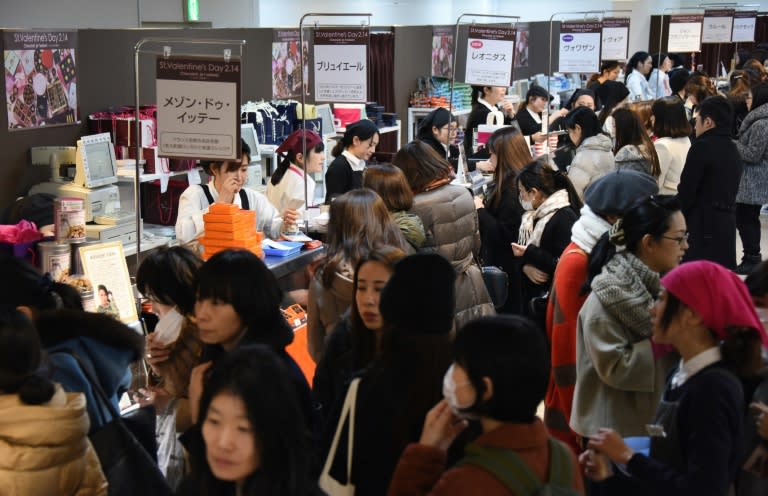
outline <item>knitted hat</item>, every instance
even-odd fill
[[[454,288],[455,272],[451,264],[443,256],[433,253],[422,253],[405,257],[394,266],[393,273],[382,292],[380,302],[380,310],[384,321],[398,332],[407,332],[413,334],[425,334],[436,335],[448,333],[452,329],[455,310],[455,293]]]
[[[768,337],[754,307],[751,297],[745,284],[736,274],[718,264],[708,261],[696,261],[682,264],[668,273],[660,280],[666,290],[701,316],[703,324],[723,340],[729,336],[725,328],[730,326],[751,328],[757,330],[765,347],[768,347]]]
[[[306,145],[306,151],[308,152],[315,148],[318,144],[322,143],[322,139],[318,133],[311,130],[299,129],[290,134],[281,145],[277,148],[276,153],[281,154],[292,150],[294,154],[304,153],[302,142],[302,138]]]
[[[441,107],[435,109],[425,116],[420,123],[418,135],[421,136],[425,135],[430,137],[432,134],[432,128],[433,126],[439,129],[450,123],[452,119],[452,114],[446,109]]]
[[[609,173],[599,178],[586,189],[584,196],[585,202],[593,212],[603,217],[610,215],[620,216],[639,199],[656,194],[658,190],[658,186],[654,178],[646,173],[628,169],[621,169]]]

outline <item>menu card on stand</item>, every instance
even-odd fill
[[[601,46],[602,24],[598,22],[562,22],[560,29],[559,60],[559,72],[570,73],[595,73],[599,72],[601,57]]]
[[[735,10],[731,9],[718,9],[716,10],[706,10],[704,16],[702,34],[702,43],[728,43],[731,41]]]
[[[757,11],[742,11],[734,13],[732,36],[731,41],[735,43],[742,42],[748,42],[750,43],[755,41],[755,32],[757,15]]]
[[[672,53],[683,52],[701,52],[701,40],[703,19],[703,15],[674,15],[670,17],[667,51]]]
[[[630,18],[604,18],[602,22],[602,47],[601,60],[626,60],[628,55],[628,49],[630,22]]]
[[[514,28],[508,27],[474,26],[469,26],[465,76],[464,82],[471,84],[487,86],[501,86],[506,87],[510,86],[512,79],[512,69],[516,32]]]
[[[318,29],[314,31],[314,75],[316,100],[326,102],[367,102],[367,88],[369,31],[365,28],[337,28],[335,29]]]

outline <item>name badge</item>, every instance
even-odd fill
[[[666,438],[667,435],[664,429],[663,425],[655,424],[646,424],[645,427],[647,432],[650,437],[657,437]]]

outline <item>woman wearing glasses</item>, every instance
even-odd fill
[[[446,108],[437,108],[428,114],[420,123],[417,139],[427,144],[431,147],[442,157],[446,158],[451,164],[456,173],[459,154],[459,149],[454,143],[457,135],[458,127],[458,123],[455,117]]]
[[[688,246],[686,224],[677,200],[671,196],[647,197],[634,205],[600,240],[594,248],[590,259],[588,284],[591,292],[579,314],[577,326],[576,383],[570,426],[582,439],[594,436],[603,426],[613,429],[623,436],[646,436],[645,426],[652,421],[664,384],[670,362],[656,359],[662,354],[651,342],[652,324],[649,311],[660,291],[659,274],[668,272],[679,264]]]

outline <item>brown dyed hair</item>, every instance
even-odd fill
[[[418,194],[425,191],[430,184],[437,180],[451,178],[452,168],[445,158],[438,155],[432,147],[420,141],[416,140],[405,145],[398,151],[393,160],[393,165],[402,170],[413,193]]]
[[[398,227],[393,220],[384,202],[378,194],[370,189],[361,188],[352,190],[336,198],[330,205],[327,239],[327,250],[322,279],[324,287],[329,288],[340,265],[347,263],[353,267],[373,249],[387,244],[405,250],[406,242]]]
[[[743,70],[733,70],[729,79],[730,88],[728,94],[729,98],[739,101],[744,101],[752,85],[750,82],[750,78],[747,72]]]
[[[413,193],[402,170],[388,163],[377,163],[368,165],[363,174],[363,186],[377,192],[381,197],[387,207],[391,211],[406,211],[410,210],[413,204]]]
[[[683,101],[675,96],[671,96],[658,99],[653,103],[652,110],[652,114],[655,118],[653,129],[654,135],[660,138],[665,137],[675,138],[691,136],[692,128],[688,120]]]
[[[694,98],[698,107],[707,97],[716,95],[717,93],[715,88],[708,76],[706,74],[698,73],[693,73],[686,84],[685,88],[686,94]]]
[[[645,130],[650,133],[652,130],[651,120],[653,100],[647,100],[630,103],[629,108],[639,119]]]
[[[616,130],[614,150],[614,155],[626,145],[634,145],[645,159],[648,160],[650,167],[649,173],[657,179],[660,174],[660,168],[658,156],[654,145],[636,113],[627,108],[621,108],[615,110],[613,114]]]
[[[488,202],[494,206],[499,206],[503,192],[507,189],[516,189],[515,177],[532,159],[529,146],[519,129],[515,127],[506,127],[496,130],[489,138],[487,144],[488,151],[496,155],[497,160],[496,168],[494,172],[494,179],[496,186]]]

